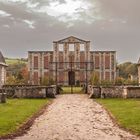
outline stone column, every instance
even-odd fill
[[[29,57],[28,55],[29,61],[29,66],[30,64],[29,71],[30,69],[31,67],[30,76],[30,84],[34,84],[33,75],[34,77],[34,57],[33,53],[29,53]]]
[[[85,43],[85,54],[86,62],[90,62],[90,42],[89,41]],[[90,63],[87,63],[87,69],[90,69]],[[91,76],[90,75],[90,71],[89,70],[87,74],[88,76],[87,77]]]
[[[58,47],[59,47],[57,42],[53,42],[53,60],[54,62],[58,61]]]
[[[58,60],[58,43],[57,42],[53,42],[53,62],[57,62]],[[53,63],[53,71],[54,69],[53,74],[54,78],[56,76],[55,73],[56,75],[55,71],[56,67],[56,63]],[[58,67],[58,66],[57,65],[57,67]]]
[[[86,42],[86,47],[85,45],[86,49],[86,60],[87,62],[90,61],[90,42]]]
[[[76,48],[75,54],[76,54],[75,60],[76,62],[80,62],[80,43],[77,43],[75,44]],[[79,70],[80,63],[77,64],[78,67],[77,67]]]
[[[68,62],[68,53],[69,47],[68,43],[64,43],[64,62]],[[67,64],[65,64],[65,68],[67,68]]]

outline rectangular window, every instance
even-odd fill
[[[110,55],[105,55],[105,69],[110,69]]]
[[[81,52],[80,55],[80,68],[85,68],[85,62],[84,64],[85,60],[85,56],[84,52]]]
[[[74,51],[74,44],[69,44],[69,51]]]
[[[63,72],[59,72],[59,82],[63,82],[64,80],[64,73]]]
[[[84,72],[80,72],[80,82],[84,82],[85,80],[85,73]]]
[[[84,44],[80,44],[80,51],[85,51],[85,49]]]
[[[63,69],[63,64],[64,66],[63,61],[63,54],[59,54],[59,60],[60,64],[59,62],[59,68],[62,69]]]
[[[63,44],[59,44],[59,51],[64,51],[64,47]]]
[[[39,77],[38,76],[38,72],[34,72],[34,84],[37,85],[38,85]]]
[[[48,69],[49,67],[49,60],[48,56],[44,56],[44,69]]]
[[[115,60],[114,55],[111,55],[111,66],[112,70],[114,70]]]
[[[34,56],[34,69],[38,69],[38,56]]]
[[[110,80],[110,72],[105,72],[105,80]]]
[[[99,56],[95,56],[95,69],[99,69],[100,61],[100,60]]]

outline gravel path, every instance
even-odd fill
[[[61,95],[56,98],[53,103],[48,108],[44,114],[42,115],[37,119],[36,120],[34,124],[28,132],[28,133],[23,136],[17,138],[14,140],[138,140],[140,139],[136,137],[121,129],[114,125],[112,121],[105,110],[98,104],[91,99],[88,99],[87,95],[75,94],[72,95],[70,94],[66,95]]]

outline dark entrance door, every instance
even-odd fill
[[[75,72],[73,71],[69,71],[68,73],[69,85],[75,85]]]

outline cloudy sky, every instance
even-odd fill
[[[126,61],[136,62],[140,56],[140,0],[0,0],[0,49],[6,57],[27,57],[27,51],[36,50],[52,50],[52,41],[62,39],[72,35],[82,39],[89,40],[91,41],[91,50],[113,50],[117,51],[117,59],[119,63]]]

